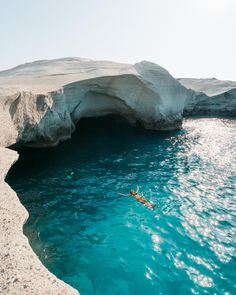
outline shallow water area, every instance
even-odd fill
[[[81,121],[72,139],[54,148],[40,149],[20,149],[20,158],[8,174],[7,181],[17,193],[30,215],[24,230],[34,250],[47,268],[60,278],[79,290],[82,295],[184,294],[235,294],[236,256],[235,252],[236,196],[236,119],[197,119],[185,120],[183,130],[174,132],[150,132],[128,126],[124,121],[118,118],[109,117]],[[130,189],[135,189],[136,185],[140,185],[140,193],[158,206],[153,211],[138,202],[133,198],[117,195],[117,192],[128,193]]]

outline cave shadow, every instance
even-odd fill
[[[138,122],[135,127],[130,125],[130,124],[123,116],[111,114],[101,117],[83,118],[77,123],[76,128],[70,139],[60,142],[57,146],[37,148],[29,146],[13,145],[9,147],[19,153],[19,160],[13,165],[8,174],[6,180],[10,182],[15,177],[20,175],[20,177],[30,177],[30,175],[43,171],[48,166],[60,163],[63,158],[63,162],[68,158],[70,158],[72,153],[77,153],[80,163],[86,162],[86,158],[96,157],[99,151],[95,150],[92,144],[93,140],[99,140],[99,138],[103,138],[106,140],[107,152],[113,152],[120,149],[126,148],[131,149],[135,147],[137,139],[143,143],[147,138],[152,141],[158,143],[163,140],[170,137],[185,133],[185,130],[165,131],[161,131],[145,130]],[[86,152],[81,151],[86,147]],[[115,144],[114,142],[114,138],[116,138]]]
[[[33,191],[25,193],[21,183],[24,183],[28,190],[28,184],[32,179],[32,187],[40,186],[44,179],[57,177],[58,173],[66,169],[69,171],[77,167],[82,171],[84,166],[92,165],[99,163],[100,168],[111,173],[117,173],[118,166],[125,178],[125,171],[132,171],[133,175],[139,173],[145,176],[148,171],[148,163],[144,166],[138,168],[132,165],[132,154],[145,156],[145,152],[149,153],[152,148],[158,149],[158,147],[168,150],[172,144],[171,138],[175,138],[179,136],[184,139],[185,130],[159,132],[155,131],[145,130],[141,125],[131,126],[125,118],[119,115],[107,115],[107,116],[96,118],[84,118],[79,121],[73,134],[70,140],[62,142],[57,146],[44,148],[24,147],[15,146],[11,147],[19,153],[19,160],[13,165],[8,174],[6,180],[17,193],[22,203],[31,214],[31,204]],[[154,160],[158,163],[164,163],[168,157],[168,153],[165,154],[157,152]],[[116,158],[122,154],[126,154],[128,160],[131,154],[131,159],[115,165]],[[124,190],[128,190],[139,184],[134,179],[133,184],[124,181]],[[88,206],[87,210],[92,214],[96,214],[97,209],[93,206]],[[169,177],[175,173],[175,170],[169,169],[169,176],[163,181],[167,182]],[[42,205],[43,199],[39,193],[35,197]],[[177,157],[172,160],[171,164],[173,168],[178,161]],[[54,188],[57,189],[67,189],[67,184]],[[111,158],[112,165],[105,159]],[[39,182],[34,182],[36,178]],[[162,183],[163,187],[166,184]]]
[[[137,154],[148,144],[149,149],[161,147],[167,150],[172,144],[171,138],[184,135],[186,131],[182,130],[165,132],[149,131],[138,125],[134,127],[123,117],[118,115],[107,115],[107,116],[96,118],[84,118],[79,121],[73,134],[70,140],[62,142],[56,147],[39,148],[25,147],[13,147],[20,155],[18,160],[9,171],[6,180],[17,193],[22,203],[28,211],[30,216],[24,228],[24,233],[29,239],[30,244],[45,265],[60,278],[60,274],[56,272],[47,265],[47,261],[43,259],[39,244],[42,243],[39,239],[37,229],[33,230],[34,224],[39,216],[43,216],[49,209],[47,204],[48,200],[44,195],[37,192],[36,195],[34,186],[41,185],[45,191],[47,188],[40,182],[49,177],[52,179],[66,167],[68,171],[65,182],[59,184],[55,182],[58,187],[50,188],[52,191],[50,205],[52,210],[63,210],[65,203],[61,201],[54,206],[54,194],[63,197],[58,191],[70,191],[69,185],[66,183],[67,179],[73,178],[71,167],[79,167],[80,174],[84,173],[83,168],[85,165],[87,170],[91,165],[99,163],[100,168],[104,170],[108,170],[112,173],[117,173],[117,163],[111,167],[104,159],[109,158],[117,160],[117,156],[124,153],[128,155]],[[84,213],[91,218],[104,218],[104,215],[99,216],[101,208],[91,204],[84,203],[81,196],[75,193],[72,206],[78,206],[78,213]],[[105,209],[110,210],[114,205],[114,198],[106,199],[108,196],[102,196],[98,194],[94,196],[104,200],[103,204]],[[130,163],[124,161],[118,164],[122,174],[123,173],[130,170]],[[147,172],[148,166],[131,168],[134,175],[138,170],[143,176]],[[126,182],[124,176],[124,190],[127,190],[132,185],[137,184],[135,178]],[[157,153],[154,160],[157,162],[164,162],[168,154],[162,155]],[[62,236],[62,240],[68,237],[56,229],[50,232],[52,239],[54,233]],[[171,174],[176,172],[171,169],[161,185],[165,185]],[[32,182],[32,187],[27,191],[24,189],[29,187]],[[178,159],[173,159],[173,164],[178,161]],[[26,229],[30,225],[32,229]],[[31,180],[37,178],[36,182]],[[38,208],[40,208],[40,212],[38,215]],[[21,186],[23,182],[26,186]],[[139,156],[145,156],[145,153]],[[55,184],[52,181],[51,186]],[[83,223],[80,229],[82,230]]]

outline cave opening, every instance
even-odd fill
[[[11,149],[16,150],[19,154],[19,159],[12,167],[8,175],[8,180],[15,176],[14,175],[18,173],[21,168],[23,161],[26,168],[23,173],[29,173],[26,171],[37,171],[41,166],[45,166],[45,163],[51,164],[64,159],[66,160],[68,156],[75,151],[79,154],[79,150],[84,150],[85,145],[86,154],[81,151],[81,162],[83,157],[87,157],[98,152],[93,144],[93,142],[104,144],[106,148],[106,152],[112,152],[124,146],[125,148],[129,147],[131,148],[135,146],[135,143],[139,141],[144,142],[146,138],[159,142],[161,140],[167,137],[177,134],[182,131],[159,131],[147,130],[137,121],[135,125],[132,125],[124,116],[115,114],[109,114],[104,116],[83,118],[78,121],[74,132],[72,133],[71,138],[61,142],[56,146],[45,146],[39,147],[29,144],[22,145],[16,144],[10,147]]]

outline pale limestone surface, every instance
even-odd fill
[[[57,278],[44,267],[30,246],[27,239],[23,233],[22,229],[23,225],[28,218],[28,214],[26,210],[21,204],[16,194],[4,181],[5,176],[10,168],[17,159],[19,155],[14,151],[0,147],[0,295],[54,295],[74,295],[79,293],[71,287]]]
[[[84,117],[101,116],[109,114],[117,114],[123,116],[132,124],[138,122],[147,129],[165,130],[181,128],[183,108],[190,91],[185,88],[164,69],[156,64],[144,61],[133,65],[116,63],[105,61],[94,61],[77,58],[65,58],[55,60],[39,61],[22,65],[12,69],[0,72],[0,121],[4,123],[0,125],[0,145],[8,145],[16,142],[26,144],[41,146],[55,145],[60,141],[70,137],[80,119]]]
[[[186,103],[184,110],[184,114],[189,116],[193,115],[197,115],[230,116],[236,116],[236,82],[232,81],[224,81],[218,80],[214,78],[210,79],[201,79],[185,78],[181,78],[183,79],[178,79],[180,83],[188,89],[193,91],[193,95],[187,98]]]
[[[213,79],[175,79],[164,69],[155,64],[148,62],[143,62],[133,65],[115,63],[104,61],[94,61],[77,58],[66,58],[48,61],[39,61],[22,65],[6,71],[0,72],[0,219],[0,294],[21,295],[33,294],[37,295],[50,294],[79,294],[74,289],[58,279],[43,266],[31,248],[27,239],[23,234],[22,227],[28,216],[26,209],[22,206],[16,194],[4,181],[7,172],[18,157],[17,153],[4,147],[17,143],[39,146],[45,146],[56,145],[59,141],[69,138],[79,120],[84,117],[101,116],[108,114],[118,114],[124,116],[132,125],[138,121],[147,129],[174,129],[181,126],[183,110],[189,115],[216,114],[236,114],[236,82],[220,81]]]
[[[160,129],[178,128],[181,124],[184,103],[188,94],[187,90],[165,70],[157,65],[145,62],[134,65],[118,64],[104,61],[98,62],[75,58],[67,58],[53,61],[40,61],[20,66],[10,70],[0,72],[0,207],[0,272],[0,294],[20,295],[29,294],[79,294],[74,289],[58,279],[43,266],[31,248],[27,239],[23,234],[22,228],[28,216],[26,209],[22,206],[16,194],[4,181],[5,175],[18,156],[16,152],[3,148],[15,143],[32,144],[40,146],[56,145],[59,141],[69,138],[74,129],[76,124],[82,117],[99,116],[110,114],[118,114],[126,117],[132,125],[138,120],[145,128]]]

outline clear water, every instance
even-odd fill
[[[125,123],[107,119],[101,119],[96,121],[83,121],[71,140],[51,149],[37,150],[21,150],[21,157],[8,176],[8,181],[17,192],[22,202],[31,214],[24,230],[34,250],[48,269],[62,279],[80,291],[82,295],[187,294],[236,294],[235,276],[236,270],[235,238],[236,212],[236,120],[202,119],[185,121],[183,130],[169,133],[156,133],[130,128]],[[126,193],[137,185],[141,186],[141,194],[158,205],[153,212],[132,198],[119,196],[117,192]]]

